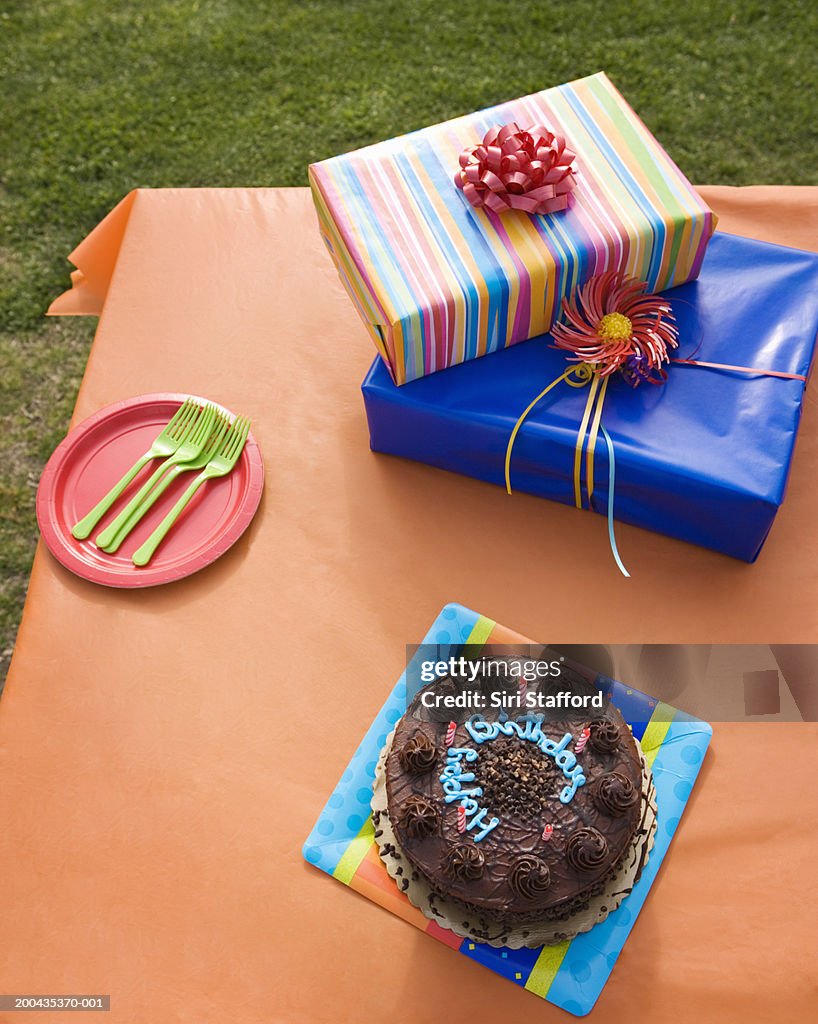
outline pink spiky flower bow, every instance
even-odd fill
[[[617,271],[608,271],[593,277],[562,302],[563,319],[551,328],[555,347],[570,353],[569,361],[585,364],[604,378],[618,371],[631,386],[635,387],[644,382],[661,385],[668,378],[664,367],[669,361],[668,351],[678,346],[678,329],[670,304],[658,295],[648,292],[646,283]]]
[[[575,154],[567,148],[564,138],[539,125],[524,130],[513,122],[491,128],[485,135],[481,144],[467,149],[459,156],[460,169],[455,176],[455,184],[474,208],[486,207],[499,215],[511,209],[533,214],[548,214],[564,210],[568,205],[569,195],[576,185],[575,170]]]

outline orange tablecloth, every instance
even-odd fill
[[[373,353],[319,240],[306,190],[139,190],[75,251],[75,287],[52,312],[103,312],[74,419],[122,397],[157,390],[202,393],[250,415],[266,460],[267,488],[257,519],[234,549],[202,574],[156,591],[114,592],[76,579],[39,550],[17,648],[0,710],[0,870],[3,880],[1,992],[111,992],[113,1021],[357,1022],[375,1016],[386,1021],[496,1021],[501,1014],[553,1020],[568,1018],[373,906],[301,862],[300,845],[358,740],[401,669],[405,644],[418,640],[445,601],[458,600],[527,634],[554,642],[817,640],[818,536],[814,528],[818,428],[811,388],[787,499],[759,563],[751,566],[655,535],[619,527],[633,580],[621,579],[595,517],[418,465],[370,454],[358,385]],[[795,1020],[815,997],[817,926],[809,897],[818,863],[818,810],[809,785],[818,765],[816,726],[720,725],[671,852],[594,1014],[598,1021],[757,1021]],[[721,217],[721,228],[806,247],[818,238],[818,189],[702,189]]]

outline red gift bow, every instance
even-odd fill
[[[565,139],[542,126],[534,126],[526,131],[513,122],[489,130],[480,145],[465,150],[459,157],[460,169],[455,176],[455,184],[474,208],[486,207],[499,214],[509,209],[521,210],[530,214],[547,214],[565,209],[568,205],[568,195],[576,185],[573,165],[576,155],[566,147]]]

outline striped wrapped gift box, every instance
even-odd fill
[[[404,673],[370,726],[324,808],[304,846],[304,859],[421,931],[539,997],[579,1016],[588,1013],[598,999],[641,909],[669,847],[699,771],[713,732],[710,725],[612,680],[597,677],[597,685],[610,696],[639,741],[653,773],[658,813],[655,843],[641,877],[626,900],[605,921],[572,940],[541,948],[506,949],[463,939],[424,916],[395,885],[379,857],[369,808],[377,759],[389,733],[406,710],[407,696],[417,683],[417,671],[410,678]],[[442,660],[460,654],[466,644],[473,655],[486,644],[529,644],[529,640],[495,622],[455,603],[444,608],[424,639],[424,645],[435,645]]]
[[[656,291],[695,279],[716,220],[713,214],[607,78],[602,73],[312,165],[310,180],[322,234],[344,284],[398,385],[546,332],[558,313],[562,296],[592,275],[614,267],[646,281]],[[545,216],[513,211],[501,215],[471,207],[454,183],[460,152],[479,143],[489,127],[514,121],[524,128],[540,124],[565,137],[569,148],[576,153],[577,183],[567,210]]]

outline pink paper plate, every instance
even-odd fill
[[[257,509],[263,488],[263,465],[258,445],[251,433],[237,465],[227,477],[210,480],[199,489],[147,566],[138,569],[130,558],[167,514],[193,478],[188,472],[179,475],[113,556],[97,548],[92,539],[111,521],[159,464],[155,459],[145,466],[85,541],[76,541],[71,532],[73,525],[88,512],[146,450],[188,395],[169,393],[143,395],[108,406],[91,416],[69,433],[50,458],[40,479],[35,508],[43,539],[54,556],[70,571],[92,582],[123,589],[153,586],[178,580],[208,566],[232,546],[248,526]]]

